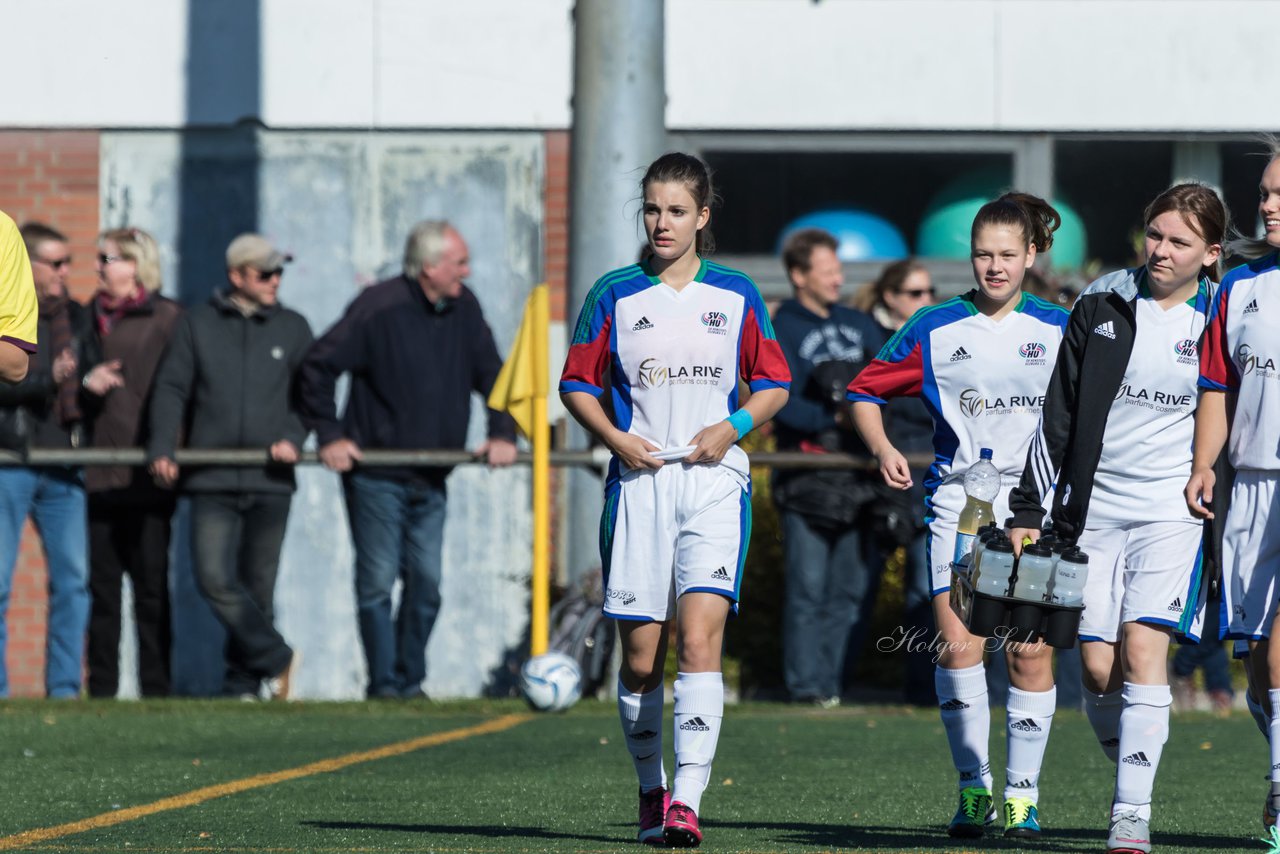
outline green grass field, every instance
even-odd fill
[[[269,705],[176,700],[136,703],[10,701],[0,706],[0,851],[497,852],[634,850],[635,783],[611,703],[583,702],[564,715],[532,715],[518,702]],[[937,712],[882,705],[815,711],[770,704],[730,706],[710,789],[703,800],[704,849],[717,852],[860,850],[894,852],[988,850],[1061,852],[1102,851],[1113,776],[1082,715],[1066,713],[1056,717],[1040,788],[1045,838],[1022,848],[996,836],[963,846],[946,838],[943,826],[954,808],[955,786]],[[1259,820],[1267,761],[1263,742],[1247,715],[1217,718],[1195,713],[1176,716],[1157,782],[1153,829],[1157,852],[1261,851]],[[993,738],[993,766],[1003,768],[1003,736]],[[992,715],[1002,731],[1003,713]]]

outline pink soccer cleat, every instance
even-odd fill
[[[670,804],[667,811],[664,828],[664,839],[667,846],[673,848],[691,848],[699,846],[702,838],[697,816],[693,809],[682,803],[677,802]]]
[[[658,845],[663,843],[665,817],[670,803],[670,792],[664,788],[658,787],[647,792],[639,791],[639,826],[638,841],[645,844]]]

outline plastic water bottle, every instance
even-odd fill
[[[992,538],[986,545],[983,552],[980,572],[975,583],[975,590],[985,595],[1003,597],[1007,597],[1014,566],[1013,545],[1006,537],[998,536]]]
[[[1046,546],[1039,543],[1032,543],[1023,547],[1017,570],[1017,578],[1014,589],[1014,597],[1029,601],[1046,601],[1048,588],[1052,578],[1053,567],[1051,550]]]
[[[1088,556],[1076,547],[1072,547],[1063,551],[1055,566],[1051,602],[1057,605],[1078,606],[1083,604],[1083,593],[1088,573]]]
[[[1002,534],[993,521],[982,527],[973,543],[972,554],[969,569],[970,578],[975,579],[979,571],[982,558],[986,546],[996,537]]]
[[[966,497],[966,502],[959,516],[953,561],[957,565],[970,552],[979,529],[994,520],[994,511],[991,503],[998,493],[1000,486],[1000,475],[992,461],[993,451],[984,447],[980,452],[980,459],[968,468],[964,477],[963,484]]]

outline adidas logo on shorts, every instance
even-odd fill
[[[700,717],[694,717],[680,725],[679,730],[705,732],[711,729]]]
[[[1103,323],[1098,325],[1093,331],[1094,333],[1114,340],[1116,336],[1113,322],[1108,320]]]
[[[1181,612],[1183,609],[1183,604],[1180,597],[1178,597],[1168,606],[1167,610],[1171,612]]]
[[[970,708],[970,705],[958,699],[952,699],[940,704],[940,709],[943,711],[957,711]]]
[[[1243,314],[1253,313],[1257,313],[1259,309],[1256,298],[1248,304],[1244,310]]]
[[[712,580],[723,581],[727,581],[731,579],[724,566],[722,566],[714,571],[711,576]]]
[[[1013,729],[1025,732],[1040,732],[1043,730],[1032,719],[1028,718],[1013,722],[1010,726]]]
[[[1151,764],[1143,752],[1139,751],[1123,758],[1122,762],[1133,765],[1143,767],[1151,767]]]
[[[646,317],[642,316],[632,327],[632,331],[641,331],[654,328],[654,325]]]
[[[967,352],[963,346],[961,346],[954,352],[950,358],[950,362],[957,362],[971,359],[971,355]]]

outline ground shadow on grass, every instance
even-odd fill
[[[611,843],[629,842],[626,837],[606,836],[555,832],[536,827],[427,824],[409,824],[351,821],[302,821],[303,826],[324,830],[358,831],[363,830],[405,833],[451,835],[457,836],[468,835],[489,838],[564,839]]]
[[[947,836],[945,826],[913,828],[867,825],[849,825],[794,822],[737,822],[704,820],[703,831],[713,835],[717,827],[757,832],[770,843],[785,846],[810,846],[824,850],[860,848],[882,851],[943,851],[951,849],[1032,850],[1039,852],[1072,852],[1100,850],[1105,846],[1106,828],[1051,828],[1039,840],[1004,839],[999,829],[990,830],[980,839],[953,839]],[[1246,835],[1228,836],[1212,834],[1164,833],[1157,832],[1153,840],[1162,849],[1193,851],[1247,849],[1251,841]]]

